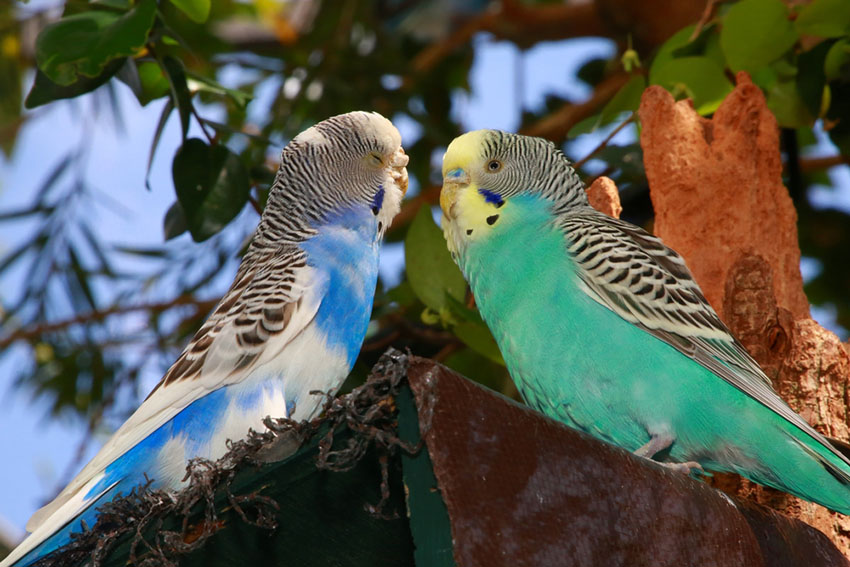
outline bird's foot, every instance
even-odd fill
[[[694,473],[701,475],[705,475],[705,472],[702,466],[698,463],[694,461],[690,461],[682,463],[677,463],[659,462],[659,464],[669,469],[686,475],[690,475]]]
[[[652,435],[649,441],[644,445],[634,451],[635,455],[646,458],[652,458],[658,453],[670,447],[675,439],[670,435]]]

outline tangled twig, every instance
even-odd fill
[[[420,449],[420,445],[410,445],[397,436],[397,409],[394,400],[407,373],[409,356],[391,348],[374,367],[367,382],[347,395],[335,398],[328,396],[321,416],[310,421],[297,422],[286,418],[265,418],[266,431],[250,431],[246,439],[228,443],[228,452],[217,461],[195,458],[188,463],[185,479],[186,487],[177,492],[151,489],[151,479],[136,487],[127,496],[120,496],[100,507],[97,523],[93,527],[71,535],[71,542],[38,563],[39,567],[53,567],[90,561],[92,567],[100,567],[123,537],[131,536],[128,563],[145,567],[176,567],[180,557],[202,547],[209,538],[226,526],[215,506],[216,495],[222,494],[241,522],[271,531],[278,527],[277,514],[281,508],[276,501],[255,491],[247,494],[231,493],[231,483],[239,470],[261,465],[269,461],[264,452],[282,440],[292,443],[290,454],[300,445],[326,431],[318,442],[317,469],[345,472],[356,466],[370,448],[375,446],[381,471],[380,500],[377,504],[364,504],[365,509],[377,517],[394,518],[397,512],[387,513],[385,509],[390,499],[390,464],[399,449],[412,453]],[[345,428],[352,433],[343,448],[334,447],[334,437]],[[163,528],[165,517],[178,519],[180,527],[175,530]]]

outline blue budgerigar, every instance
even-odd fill
[[[441,199],[444,231],[448,245],[471,287],[482,316],[493,333],[512,377],[529,405],[573,427],[644,456],[687,470],[729,471],[850,515],[850,463],[776,394],[764,372],[729,331],[705,299],[681,257],[655,237],[629,223],[608,217],[590,207],[582,183],[562,153],[550,141],[483,129],[455,138],[444,155]]]
[[[358,355],[369,321],[376,282],[381,238],[400,206],[407,184],[407,161],[397,129],[378,113],[355,112],[330,118],[302,132],[286,146],[263,216],[230,289],[149,397],[56,499],[34,514],[26,527],[33,533],[1,563],[0,567],[28,565],[70,541],[68,533],[96,523],[96,507],[150,478],[156,488],[179,489],[190,457],[216,459],[225,453],[227,439],[242,439],[250,428],[261,429],[264,416],[309,419],[321,408],[322,397],[308,394],[313,390],[333,392],[340,386]]]

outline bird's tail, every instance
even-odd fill
[[[765,466],[755,471],[735,471],[755,482],[779,489],[811,502],[817,503],[842,514],[850,515],[850,460],[833,447],[823,438],[816,438],[788,423],[786,427],[777,432],[782,436],[784,443],[775,445],[785,450],[771,451],[769,455],[760,455],[759,461]]]
[[[96,523],[97,508],[114,497],[119,489],[119,483],[115,482],[93,497],[85,498],[86,488],[92,487],[86,486],[54,512],[29,535],[0,562],[0,567],[28,567],[43,559],[60,548],[71,542],[71,532],[83,532],[83,526],[92,526]]]

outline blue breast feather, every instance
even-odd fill
[[[356,205],[335,212],[327,217],[321,225],[316,227],[318,234],[302,245],[308,256],[308,264],[327,277],[327,287],[316,317],[316,323],[325,334],[328,347],[342,348],[346,354],[349,365],[353,364],[359,352],[370,319],[378,270],[379,245],[377,241],[377,219],[368,206]]]

